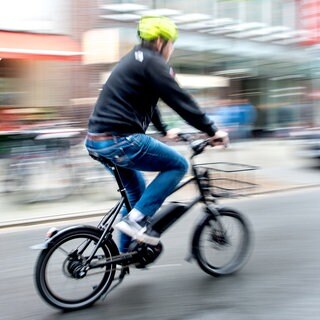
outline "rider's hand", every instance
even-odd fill
[[[210,145],[214,147],[216,146],[220,146],[227,147],[229,143],[229,137],[227,132],[220,130],[218,130],[213,137],[210,138]]]
[[[170,139],[171,140],[178,140],[178,134],[181,132],[179,128],[171,128],[173,129],[169,129],[166,134],[166,138]]]

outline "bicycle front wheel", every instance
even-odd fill
[[[81,228],[71,230],[58,239],[51,247],[42,251],[38,259],[35,272],[35,282],[38,290],[43,299],[54,307],[65,310],[72,310],[84,308],[93,304],[110,286],[114,278],[116,267],[115,263],[106,266],[105,262],[112,260],[112,257],[118,254],[117,248],[113,241],[109,240],[98,247],[98,249],[91,262],[88,269],[83,272],[86,260],[92,253],[101,235],[99,230],[88,228]]]
[[[192,241],[193,255],[202,270],[213,276],[229,275],[239,270],[248,260],[250,253],[252,238],[248,222],[240,213],[232,209],[223,208],[219,210],[219,216],[207,215],[196,228]]]

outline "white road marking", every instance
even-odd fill
[[[151,269],[162,268],[167,268],[176,267],[180,267],[183,265],[181,264],[166,264],[162,265],[158,265],[147,267]]]

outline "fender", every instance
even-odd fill
[[[212,219],[211,214],[207,213],[203,215],[197,223],[192,236],[191,245],[191,255],[193,258],[195,254],[196,244],[195,238],[199,235],[198,234],[202,227],[202,225],[206,223],[208,219]]]
[[[45,242],[31,246],[31,249],[36,250],[44,250],[49,248],[53,246],[56,242],[59,239],[67,233],[74,230],[78,229],[80,232],[86,230],[90,229],[100,234],[103,232],[99,229],[90,225],[75,225],[77,226],[73,226],[62,228],[64,229],[54,231],[51,236],[48,237],[45,241]]]
[[[242,216],[241,212],[233,208],[229,207],[222,206],[224,207],[219,206],[218,208],[217,206],[217,210],[219,213],[228,212],[232,212],[237,214],[241,216]]]

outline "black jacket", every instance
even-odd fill
[[[100,133],[111,132],[117,134],[144,133],[152,120],[158,130],[165,134],[165,128],[162,124],[156,107],[159,97],[170,107],[192,126],[212,136],[214,135],[217,129],[212,122],[200,109],[196,103],[189,94],[182,89],[175,80],[172,74],[171,68],[160,54],[147,48],[136,46],[132,51],[122,58],[113,70],[110,76],[104,85],[89,120],[88,131],[92,133]]]

